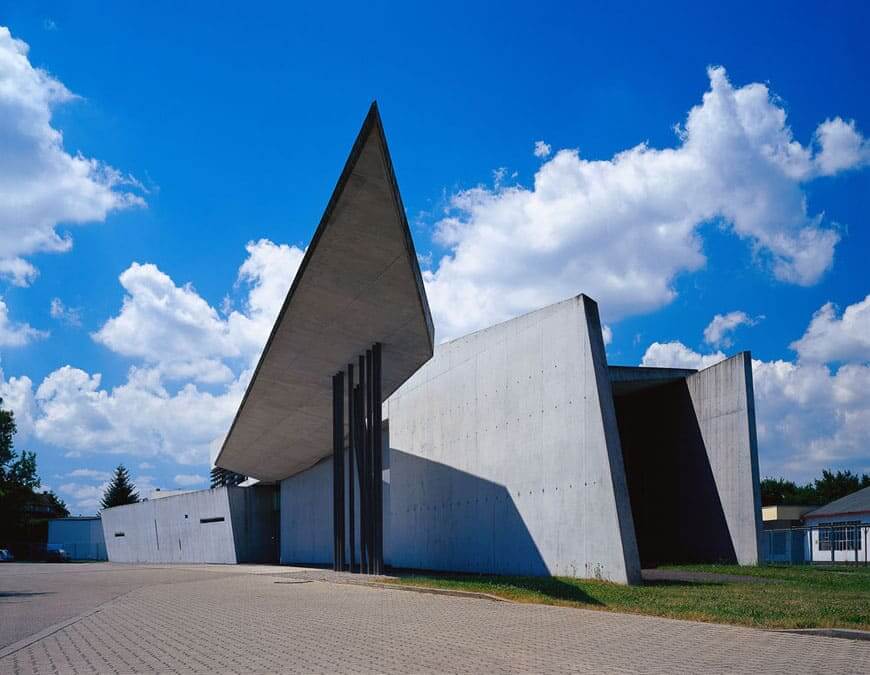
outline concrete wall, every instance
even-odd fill
[[[741,565],[758,564],[762,523],[753,384],[750,352],[743,352],[735,356],[688,377],[686,382],[714,481],[737,561]]]
[[[761,521],[750,361],[748,354],[742,354],[707,369],[656,385],[639,369],[625,369],[624,377],[613,382],[618,422],[641,561],[645,567],[668,563],[715,562],[754,564],[758,561],[758,546]],[[629,370],[637,371],[637,380],[631,380]]]
[[[330,564],[333,559],[332,534],[333,530],[332,491],[332,461],[330,457],[318,463],[313,467],[280,482],[280,516],[281,520],[280,561],[285,564]]]
[[[116,562],[156,562],[237,563],[228,491],[245,488],[216,488],[106,509],[101,514],[109,560]],[[201,523],[201,519],[224,518],[219,522]]]
[[[592,300],[582,295],[437,347],[435,356],[386,402],[384,414],[389,430],[391,496],[386,561],[393,566],[517,574],[551,574],[601,578],[624,583],[639,581],[639,564],[597,308]],[[321,509],[328,518],[330,496],[324,493]]]
[[[332,457],[323,460],[310,469],[280,482],[280,563],[285,564],[333,564],[332,527]],[[388,558],[390,531],[389,507],[390,501],[390,457],[387,433],[384,434],[382,463],[383,471],[383,529],[385,558]],[[359,483],[355,466],[354,477],[356,481],[354,485],[355,508],[354,517],[355,564],[360,562]],[[349,526],[346,521],[345,544],[347,548],[346,558],[349,562]],[[346,463],[345,476],[350,475]]]
[[[73,560],[106,560],[107,556],[103,530],[101,520],[98,516],[94,518],[74,518],[56,519],[48,521],[48,528],[47,545],[63,548]]]
[[[259,484],[243,488],[231,487],[228,492],[237,563],[277,563],[279,559],[279,486]]]

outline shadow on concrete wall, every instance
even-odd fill
[[[506,487],[440,463],[390,447],[390,477],[388,563],[396,568],[522,575],[546,575],[550,573],[532,536]]]
[[[736,563],[736,555],[692,400],[685,381],[677,381],[615,396],[614,400],[640,558],[643,568],[672,563]]]

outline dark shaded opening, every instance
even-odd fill
[[[693,563],[736,563],[736,557],[693,403],[685,379],[614,392],[614,400],[638,548],[642,566],[646,568],[666,564]]]
[[[122,532],[115,532],[114,535],[116,537],[124,537],[126,533]]]
[[[202,524],[211,523],[222,522],[226,521],[224,517],[213,517],[209,518],[201,518],[199,522]]]

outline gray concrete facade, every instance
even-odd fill
[[[607,366],[596,303],[582,295],[436,347],[435,356],[384,403],[384,494],[385,562],[396,567],[494,573],[593,577],[624,583],[638,582],[640,566],[675,562],[758,562],[760,517],[751,358],[746,352],[704,370]],[[331,562],[331,459],[281,482],[281,562],[324,563]]]
[[[686,381],[732,545],[737,563],[743,565],[758,564],[762,528],[760,486],[751,355],[747,350],[688,377]]]
[[[152,562],[175,563],[212,563],[273,562],[277,555],[277,510],[273,507],[275,488],[270,486],[255,486],[250,488],[226,487],[198,491],[106,509],[101,514],[109,560],[113,562],[142,563]]]
[[[700,372],[637,368],[611,368],[615,404],[641,562],[644,568],[668,563],[705,562],[755,564],[758,560],[761,519],[750,355],[744,352]]]
[[[387,561],[394,566],[511,574],[552,574],[598,578],[625,583],[639,581],[639,566],[597,308],[594,302],[582,295],[437,347],[435,356],[385,403],[388,422],[391,470],[390,531]]]

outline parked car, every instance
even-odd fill
[[[53,545],[49,544],[46,548],[43,561],[48,562],[67,562],[71,559],[66,551],[58,545]]]
[[[14,557],[11,552],[7,549],[0,549],[0,562],[10,562],[14,561]]]

